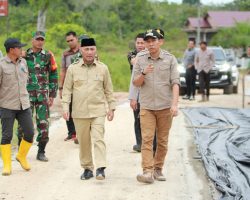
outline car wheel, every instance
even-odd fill
[[[229,85],[225,87],[224,90],[224,94],[232,94],[233,92],[233,85]]]

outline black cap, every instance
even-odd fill
[[[94,38],[85,38],[81,40],[81,47],[88,46],[96,46],[96,44]]]
[[[9,38],[5,41],[4,45],[6,49],[12,48],[16,48],[16,47],[20,48],[26,46],[26,44],[22,44],[17,38]]]
[[[151,29],[149,30],[145,33],[144,40],[147,40],[149,38],[160,39],[161,36],[160,35],[155,29]]]
[[[156,29],[155,29],[158,33],[160,35],[160,39],[164,39],[165,35],[163,30],[159,28],[158,28]]]

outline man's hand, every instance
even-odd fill
[[[108,121],[112,121],[114,117],[114,110],[109,110],[107,114],[107,117]]]
[[[49,107],[51,107],[53,104],[54,98],[50,97],[49,100],[48,105],[49,103]]]
[[[145,74],[152,73],[154,70],[154,66],[152,64],[148,65],[145,69],[144,67],[143,73]]]
[[[64,112],[63,114],[63,118],[67,121],[69,120],[69,112]]]
[[[135,57],[131,59],[131,64],[134,65],[135,65],[137,61],[137,57]]]
[[[171,115],[173,117],[174,117],[178,115],[178,107],[174,105],[172,105],[170,109]]]
[[[133,99],[131,99],[130,102],[130,106],[134,111],[137,110],[137,101]]]

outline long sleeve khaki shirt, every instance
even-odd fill
[[[12,110],[17,110],[26,109],[30,107],[29,94],[26,88],[28,79],[28,71],[27,64],[25,60],[25,59],[20,58],[16,63],[13,63],[9,57],[5,55],[5,57],[0,59],[0,107]]]
[[[177,61],[175,57],[171,54],[164,50],[160,50],[160,54],[158,59],[152,59],[149,52],[138,54],[138,58],[136,64],[134,68],[134,80],[138,78],[143,70],[150,64],[154,66],[154,71],[145,75],[144,82],[140,89],[139,99],[140,105],[142,109],[157,110],[162,110],[171,107],[172,103],[172,86],[175,84],[180,84],[179,77],[179,73],[177,69]]]
[[[107,111],[106,107],[106,103],[108,104],[109,110],[115,110],[115,100],[113,94],[113,88],[111,79],[109,71],[107,66],[100,62],[95,60],[93,64],[90,65],[84,64],[84,60],[80,59],[78,61],[70,65],[68,69],[63,87],[62,98],[62,103],[64,112],[69,112],[69,105],[71,101],[71,95],[73,95],[72,108],[72,118],[92,118],[96,117],[105,116]]]

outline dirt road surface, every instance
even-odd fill
[[[106,178],[103,182],[93,179],[86,181],[80,180],[80,176],[83,171],[79,164],[78,151],[78,146],[71,141],[66,142],[63,140],[66,135],[66,125],[64,120],[60,116],[60,108],[59,99],[53,109],[52,118],[54,118],[50,131],[50,140],[47,150],[47,155],[51,161],[44,163],[35,160],[37,148],[35,143],[32,147],[28,157],[32,167],[31,171],[27,172],[23,171],[20,166],[14,158],[17,150],[13,149],[13,171],[12,175],[8,177],[0,176],[0,200],[74,200],[78,199],[95,200],[183,200],[207,200],[216,199],[218,195],[214,189],[212,184],[208,179],[202,163],[199,159],[195,159],[197,153],[192,131],[186,128],[187,124],[184,115],[180,112],[178,117],[174,120],[170,135],[168,155],[166,159],[164,170],[167,180],[166,182],[156,182],[150,185],[145,185],[141,184],[136,181],[136,175],[141,172],[141,159],[140,154],[132,151],[132,147],[135,143],[135,139],[133,131],[133,115],[128,103],[126,93],[116,93],[119,103],[115,114],[115,118],[113,122],[106,122],[106,137],[108,162],[108,166],[106,170]],[[230,107],[241,108],[241,95],[222,95],[221,90],[212,90],[211,101],[206,103],[198,103],[199,96],[196,101],[190,101],[180,100],[180,107],[195,106]]]

